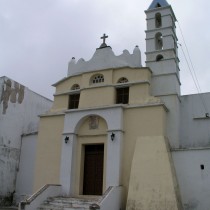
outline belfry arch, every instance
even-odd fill
[[[156,13],[155,16],[155,22],[156,28],[160,28],[162,25],[162,18],[160,13]]]
[[[155,46],[156,50],[162,50],[163,48],[163,38],[161,33],[159,31],[155,36]]]

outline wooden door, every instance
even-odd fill
[[[86,195],[102,195],[103,183],[103,172],[104,152],[104,145],[102,144],[98,144],[100,145],[85,145],[85,150],[84,169],[83,189],[83,194]]]

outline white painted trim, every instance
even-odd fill
[[[145,83],[150,85],[150,81],[148,80],[140,80],[142,81],[130,82],[124,83],[108,84],[109,85],[104,84],[100,84],[96,86],[92,86],[84,88],[79,89],[81,90],[73,91],[72,90],[60,92],[54,94],[54,96],[65,95],[75,94],[79,93],[77,94],[81,93],[82,90],[93,89],[107,87],[112,87],[131,86],[137,84],[145,84]]]
[[[96,109],[79,110],[75,111],[67,112],[66,113],[64,121],[64,125],[62,146],[61,159],[60,178],[60,182],[62,186],[62,195],[74,195],[74,189],[76,165],[76,157],[77,137],[77,133],[81,125],[88,116],[95,115],[102,117],[106,122],[108,127],[107,138],[107,145],[106,178],[105,183],[106,189],[110,186],[120,186],[120,180],[122,164],[121,162],[122,160],[123,136],[123,108],[120,106],[110,108]],[[109,138],[112,132],[116,133],[113,141]],[[66,144],[64,140],[66,134],[69,138],[69,142]]]

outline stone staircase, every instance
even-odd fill
[[[97,207],[97,203],[100,199],[101,198],[100,196],[96,197],[92,197],[87,196],[83,197],[76,197],[78,198],[72,197],[51,197],[46,200],[37,210],[79,210],[96,209],[100,209],[98,208]]]

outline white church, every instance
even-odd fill
[[[87,209],[120,210],[210,210],[210,120],[209,116],[210,104],[210,93],[187,95],[181,96],[180,91],[180,74],[176,28],[176,18],[172,8],[166,0],[153,0],[146,12],[146,64],[141,63],[141,51],[137,45],[131,54],[125,49],[121,55],[116,56],[111,47],[107,45],[107,34],[102,35],[102,43],[89,61],[72,59],[69,63],[66,77],[53,85],[56,89],[53,103],[39,96],[37,100],[41,105],[39,110],[34,110],[35,115],[39,115],[39,120],[34,121],[32,130],[28,129],[31,124],[26,120],[26,133],[18,131],[19,138],[13,140],[17,143],[4,141],[0,147],[0,165],[7,167],[1,160],[3,149],[11,144],[16,145],[18,172],[11,175],[10,188],[1,188],[4,184],[0,182],[0,196],[15,191],[16,200],[19,201],[18,210],[83,210]],[[22,88],[12,99],[3,95],[0,105],[0,117],[5,116],[6,122],[0,118],[0,125],[9,126],[12,114],[16,113],[16,107],[20,108],[27,97],[18,97],[24,95],[26,89]],[[0,141],[10,134],[0,132]],[[5,80],[1,85],[2,93],[6,92]],[[4,180],[6,175],[2,176],[3,171],[0,167],[0,180]],[[18,106],[14,106],[14,97],[17,97]],[[9,86],[14,89],[16,82]],[[205,105],[201,102],[201,98],[205,100]]]

